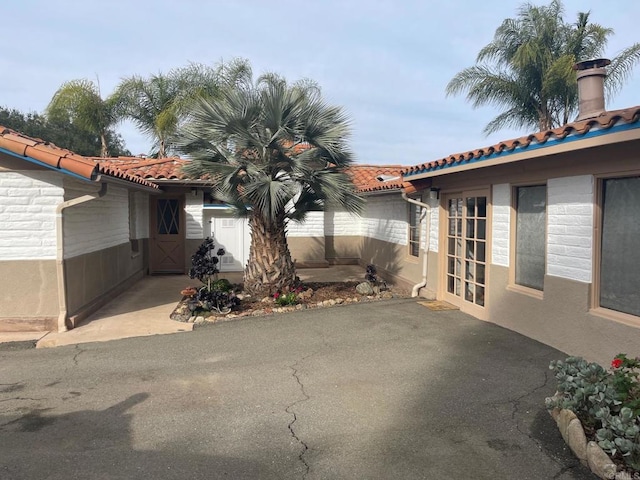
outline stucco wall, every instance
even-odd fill
[[[124,188],[109,185],[107,193],[104,197],[95,199],[78,205],[67,208],[63,211],[64,219],[65,259],[129,243],[129,192]],[[65,178],[65,201],[90,193],[94,193],[99,189],[98,185],[81,183],[72,179]]]
[[[0,171],[0,232],[0,260],[56,259],[56,227],[55,216],[56,206],[63,201],[64,192],[62,184],[62,177],[54,172],[46,171],[26,170],[28,171]]]

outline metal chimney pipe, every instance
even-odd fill
[[[579,112],[576,121],[596,117],[605,111],[604,84],[604,80],[606,76],[606,71],[605,67],[612,62],[608,59],[601,58],[579,62],[574,65],[574,69],[577,73],[579,108]]]

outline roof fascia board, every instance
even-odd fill
[[[530,144],[525,147],[518,147],[512,151],[495,152],[489,155],[440,167],[423,173],[406,174],[402,177],[404,181],[411,182],[421,179],[445,175],[475,169],[510,163],[588,148],[640,139],[640,121],[632,124],[617,125],[608,129],[591,130],[587,133],[571,135],[563,139],[550,139],[542,144]]]

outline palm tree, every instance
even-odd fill
[[[288,221],[303,221],[309,211],[323,210],[328,205],[341,205],[349,212],[360,213],[362,202],[344,169],[353,162],[346,140],[350,132],[348,120],[340,108],[325,104],[315,84],[304,82],[291,85],[275,74],[261,76],[255,84],[248,83],[222,90],[219,100],[201,99],[193,106],[186,124],[180,131],[182,151],[188,154],[192,160],[184,169],[189,175],[215,179],[214,194],[234,208],[238,214],[250,216],[251,240],[249,259],[244,274],[245,289],[256,294],[271,294],[295,285],[298,280],[285,236]]]
[[[577,62],[602,56],[609,37],[613,34],[613,30],[588,21],[590,13],[579,13],[575,24],[566,23],[563,18],[564,9],[561,0],[552,0],[549,5],[540,7],[527,4],[521,5],[517,18],[507,18],[496,30],[493,41],[480,50],[476,60],[476,65],[465,69],[455,75],[446,88],[447,95],[455,95],[464,92],[474,108],[485,105],[494,105],[504,110],[483,129],[487,135],[506,127],[536,128],[544,130],[568,123],[576,111],[578,102],[576,76],[572,66]],[[612,95],[620,89],[640,58],[640,43],[636,43],[620,52],[613,60],[608,69],[606,84],[608,94]]]
[[[214,67],[194,63],[182,68],[174,69],[167,74],[160,73],[146,78],[135,76],[124,79],[117,88],[116,95],[122,99],[124,117],[132,120],[140,130],[154,141],[152,156],[163,158],[175,151],[176,132],[194,99],[201,97],[217,98],[223,85],[245,81],[249,70],[247,60],[237,59],[227,64],[221,63]]]
[[[114,135],[112,129],[119,120],[119,99],[115,94],[103,100],[100,94],[99,86],[90,80],[80,79],[64,83],[55,93],[46,110],[46,116],[51,120],[61,119],[70,122],[79,128],[99,137],[101,144],[100,157],[109,157],[109,137]]]

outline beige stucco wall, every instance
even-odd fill
[[[418,283],[422,280],[423,258],[422,250],[418,258],[408,256],[408,246],[400,245],[373,238],[365,237],[362,241],[362,248],[361,265],[374,264],[379,274],[384,280],[409,288]],[[428,281],[427,288],[421,291],[420,295],[426,297],[433,297],[437,284],[437,254],[432,252],[428,258]]]
[[[147,240],[140,242],[140,250],[137,255],[132,255],[130,244],[127,243],[66,259],[64,264],[66,280],[67,308],[69,316],[81,315],[83,317],[95,308],[95,304],[102,302],[119,292],[119,288],[140,277],[146,272],[148,256],[146,252],[148,245]]]
[[[319,267],[327,267],[328,263],[325,257],[325,237],[300,237],[287,237],[287,241],[292,258],[298,267],[308,268]]]
[[[341,236],[328,236],[325,237],[325,257],[329,264],[337,265],[338,264],[359,264],[361,256],[362,246],[362,239],[359,235]]]
[[[544,298],[538,298],[516,291],[508,289],[508,268],[493,265],[490,270],[491,280],[489,321],[515,331],[572,355],[577,355],[607,366],[616,354],[624,352],[636,355],[640,344],[640,328],[628,325],[599,316],[589,312],[590,294],[590,284],[548,275],[544,278]]]
[[[6,260],[0,262],[0,290],[2,294],[2,300],[0,304],[0,331],[14,331],[45,330],[54,325],[58,314],[58,293],[56,277],[56,260]]]

